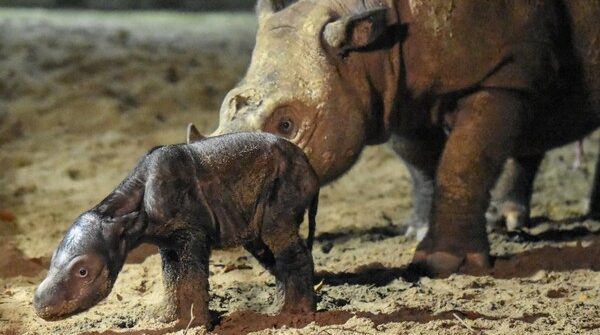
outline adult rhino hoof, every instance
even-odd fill
[[[526,206],[512,201],[504,201],[495,208],[486,213],[486,218],[493,228],[499,228],[504,226],[508,232],[513,232],[521,229],[527,226],[529,219],[529,211]]]
[[[448,252],[443,251],[429,252],[422,250],[418,250],[413,257],[412,266],[414,267],[419,271],[429,276],[442,278],[447,277],[451,274],[463,270],[467,270],[470,272],[480,272],[490,267],[488,254],[483,252],[472,252],[465,255],[458,255]]]
[[[412,239],[413,238],[418,242],[422,241],[426,235],[428,231],[428,227],[427,226],[421,227],[417,227],[409,226],[405,234],[405,237]]]
[[[410,239],[414,238],[417,242],[421,242],[427,233],[429,226],[429,222],[426,220],[420,219],[417,215],[413,214],[406,224],[409,226],[404,235],[404,236]]]

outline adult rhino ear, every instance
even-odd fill
[[[271,14],[279,11],[285,8],[298,0],[258,0],[256,7],[256,11],[259,17],[260,17],[266,14]]]
[[[385,32],[388,25],[387,19],[388,13],[388,8],[375,8],[356,14],[345,16],[335,21],[328,23],[323,30],[323,39],[326,44],[333,49],[338,51],[339,54],[344,55],[351,51],[365,48],[375,41]]]
[[[205,139],[205,138],[199,131],[195,126],[193,123],[189,123],[187,129],[187,135],[186,140],[187,144],[188,144]]]

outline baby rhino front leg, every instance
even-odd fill
[[[208,305],[209,300],[208,265],[210,249],[203,234],[187,232],[186,236],[176,236],[173,246],[161,247],[160,252],[162,260],[163,278],[165,289],[164,305],[157,311],[158,317],[163,321],[168,322],[178,320],[180,324],[187,324],[193,314],[193,325],[204,325],[209,327],[210,317]]]

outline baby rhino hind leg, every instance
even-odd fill
[[[262,266],[272,274],[275,274],[274,269],[275,271],[275,259],[273,254],[271,251],[263,241],[259,239],[252,241],[244,244],[244,248],[254,256]]]
[[[267,218],[263,224],[262,239],[271,251],[275,261],[274,266],[270,270],[276,277],[279,290],[283,295],[283,305],[281,311],[293,313],[306,312],[311,312],[315,310],[315,301],[313,287],[313,278],[314,266],[311,254],[298,232],[298,219],[280,216],[276,216],[272,218]]]

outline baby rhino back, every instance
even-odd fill
[[[256,238],[260,230],[265,212],[269,215],[274,211],[288,211],[295,216],[301,217],[318,191],[318,178],[301,149],[284,139],[265,133],[235,133],[205,139],[189,144],[170,145],[156,149],[149,154],[148,182],[146,186],[145,208],[156,222],[162,222],[168,226],[176,224],[180,216],[187,215],[203,219],[193,223],[207,229],[215,246],[228,247]]]
[[[253,208],[260,195],[275,183],[286,188],[286,193],[295,198],[303,195],[308,196],[313,195],[319,186],[318,178],[302,150],[292,143],[282,138],[266,133],[235,133],[205,139],[188,145],[204,172],[217,179],[222,183],[226,183],[237,203],[244,209]],[[305,207],[311,199],[307,199],[308,202],[301,201],[298,205]],[[293,199],[297,201],[306,199]]]
[[[270,136],[262,136],[255,134],[240,133],[209,138],[189,145],[202,168],[212,178],[218,179],[221,184],[225,183],[236,199],[242,207],[248,207],[254,202],[267,182],[277,171],[277,160],[274,156],[278,141]]]

